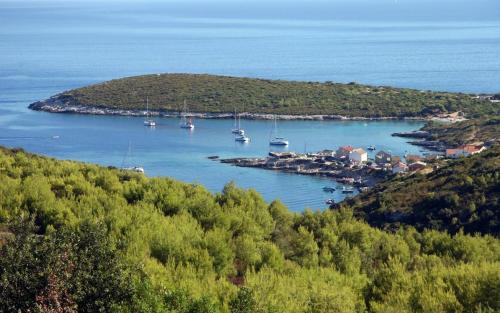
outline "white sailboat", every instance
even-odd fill
[[[147,96],[146,103],[146,119],[144,121],[144,126],[152,127],[156,126],[156,124],[155,120],[152,119],[149,112],[149,107],[148,98]]]
[[[145,172],[143,167],[139,166],[127,166],[127,162],[129,158],[130,158],[132,153],[132,148],[130,140],[129,143],[128,150],[127,152],[123,159],[121,167],[122,170],[131,171],[142,173],[144,173]]]
[[[276,114],[274,117],[274,133],[273,131],[274,137],[271,138],[269,143],[270,145],[281,146],[285,146],[289,145],[289,141],[287,140],[283,137],[279,137],[278,134],[277,123]]]
[[[181,121],[180,126],[181,128],[193,130],[195,126],[191,118],[192,117],[187,118],[188,113],[187,108],[186,101],[184,101],[184,106],[183,111],[181,114]]]
[[[232,133],[235,134],[240,135],[244,135],[244,129],[241,128],[241,122],[239,113],[237,116],[235,109],[234,118],[234,128],[232,129]],[[238,118],[238,122],[237,120]]]

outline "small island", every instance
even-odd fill
[[[371,86],[354,83],[313,82],[276,80],[197,74],[154,74],[117,79],[60,93],[46,100],[32,103],[29,107],[34,110],[62,113],[129,115],[141,116],[145,114],[147,97],[149,101],[149,108],[152,114],[162,116],[178,116],[186,102],[192,115],[201,118],[231,118],[236,110],[242,118],[257,119],[271,119],[276,114],[281,119],[426,119],[442,116],[450,116],[457,112],[461,113],[453,118],[458,120],[471,117],[498,113],[498,104],[491,99],[462,93],[439,92],[381,86]]]

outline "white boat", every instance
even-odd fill
[[[136,166],[126,166],[126,164],[129,158],[131,158],[132,150],[131,142],[129,142],[128,150],[123,159],[122,164],[120,168],[123,170],[128,171],[138,172],[141,173],[145,173],[145,171],[143,167],[135,165]]]
[[[279,137],[278,134],[277,123],[276,116],[274,116],[274,133],[273,131],[274,137],[271,138],[269,143],[270,145],[281,146],[285,146],[289,145],[289,141],[287,140],[283,137]]]
[[[146,119],[144,121],[144,126],[152,127],[156,126],[156,122],[152,119],[149,112],[149,107],[148,98],[147,96],[146,103]]]
[[[241,128],[241,123],[239,114],[237,115],[235,110],[234,117],[235,119],[234,124],[234,128],[232,129],[232,133],[235,134],[240,135],[244,135],[245,132],[244,129]]]
[[[243,142],[245,143],[250,141],[250,138],[244,135],[240,135],[240,136],[235,137],[235,141],[239,142]]]
[[[342,193],[346,194],[348,193],[352,193],[354,192],[354,188],[352,187],[345,187],[345,185],[342,189]]]
[[[377,150],[376,149],[376,147],[374,145],[370,145],[367,149],[371,151]]]
[[[270,145],[282,146],[286,146],[289,145],[289,141],[282,137],[275,137],[270,140]]]
[[[131,167],[126,167],[121,169],[128,171],[132,171],[136,172],[143,173],[145,172],[143,167],[135,166]]]
[[[184,100],[184,108],[182,113],[181,114],[181,121],[180,126],[181,128],[193,130],[195,126],[192,120],[192,118],[187,118],[188,113],[186,103]]]

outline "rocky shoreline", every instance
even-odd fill
[[[418,140],[408,141],[409,144],[426,148],[426,149],[438,152],[443,152],[449,147],[444,143],[440,141],[436,140],[432,140],[432,134],[427,131],[417,130],[418,131],[393,133],[391,136],[417,139]]]
[[[128,110],[120,109],[107,108],[99,105],[91,106],[79,104],[69,97],[54,96],[46,100],[35,102],[29,105],[29,109],[54,113],[86,114],[93,115],[108,115],[131,116],[143,116],[147,113],[143,110],[138,110],[132,109]],[[436,117],[352,117],[340,115],[278,115],[263,113],[254,113],[244,112],[239,115],[245,119],[271,120],[275,118],[282,120],[314,120],[318,121],[327,120],[409,120],[424,121],[434,119]],[[230,119],[234,117],[233,112],[225,113],[214,113],[190,112],[189,116],[202,119]],[[150,111],[149,113],[154,116],[165,117],[179,117],[181,112],[163,111]]]

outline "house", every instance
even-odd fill
[[[470,144],[466,145],[463,145],[456,148],[450,149],[446,149],[446,157],[453,158],[464,157],[479,153],[485,150],[486,149],[484,146],[480,145],[475,145]]]
[[[397,163],[393,165],[392,170],[393,173],[403,173],[408,171],[408,167],[405,163],[401,162],[397,162]]]
[[[355,163],[359,163],[366,162],[368,158],[367,153],[364,149],[360,148],[356,148],[351,151],[349,155],[349,160]]]
[[[383,165],[389,163],[391,163],[391,159],[392,155],[391,154],[384,151],[379,151],[375,156],[375,163],[379,165]]]
[[[418,161],[411,163],[408,167],[410,171],[419,171],[425,168],[428,165],[424,162]]]
[[[393,164],[393,165],[398,163],[401,162],[401,157],[399,156],[391,156],[391,160],[390,163]]]
[[[351,152],[353,151],[353,147],[351,146],[343,146],[339,148],[338,148],[336,152],[336,157],[339,158],[348,158],[350,153]]]
[[[423,157],[418,155],[413,155],[409,154],[405,156],[406,162],[409,164],[417,162],[419,162],[423,161],[424,158]]]

